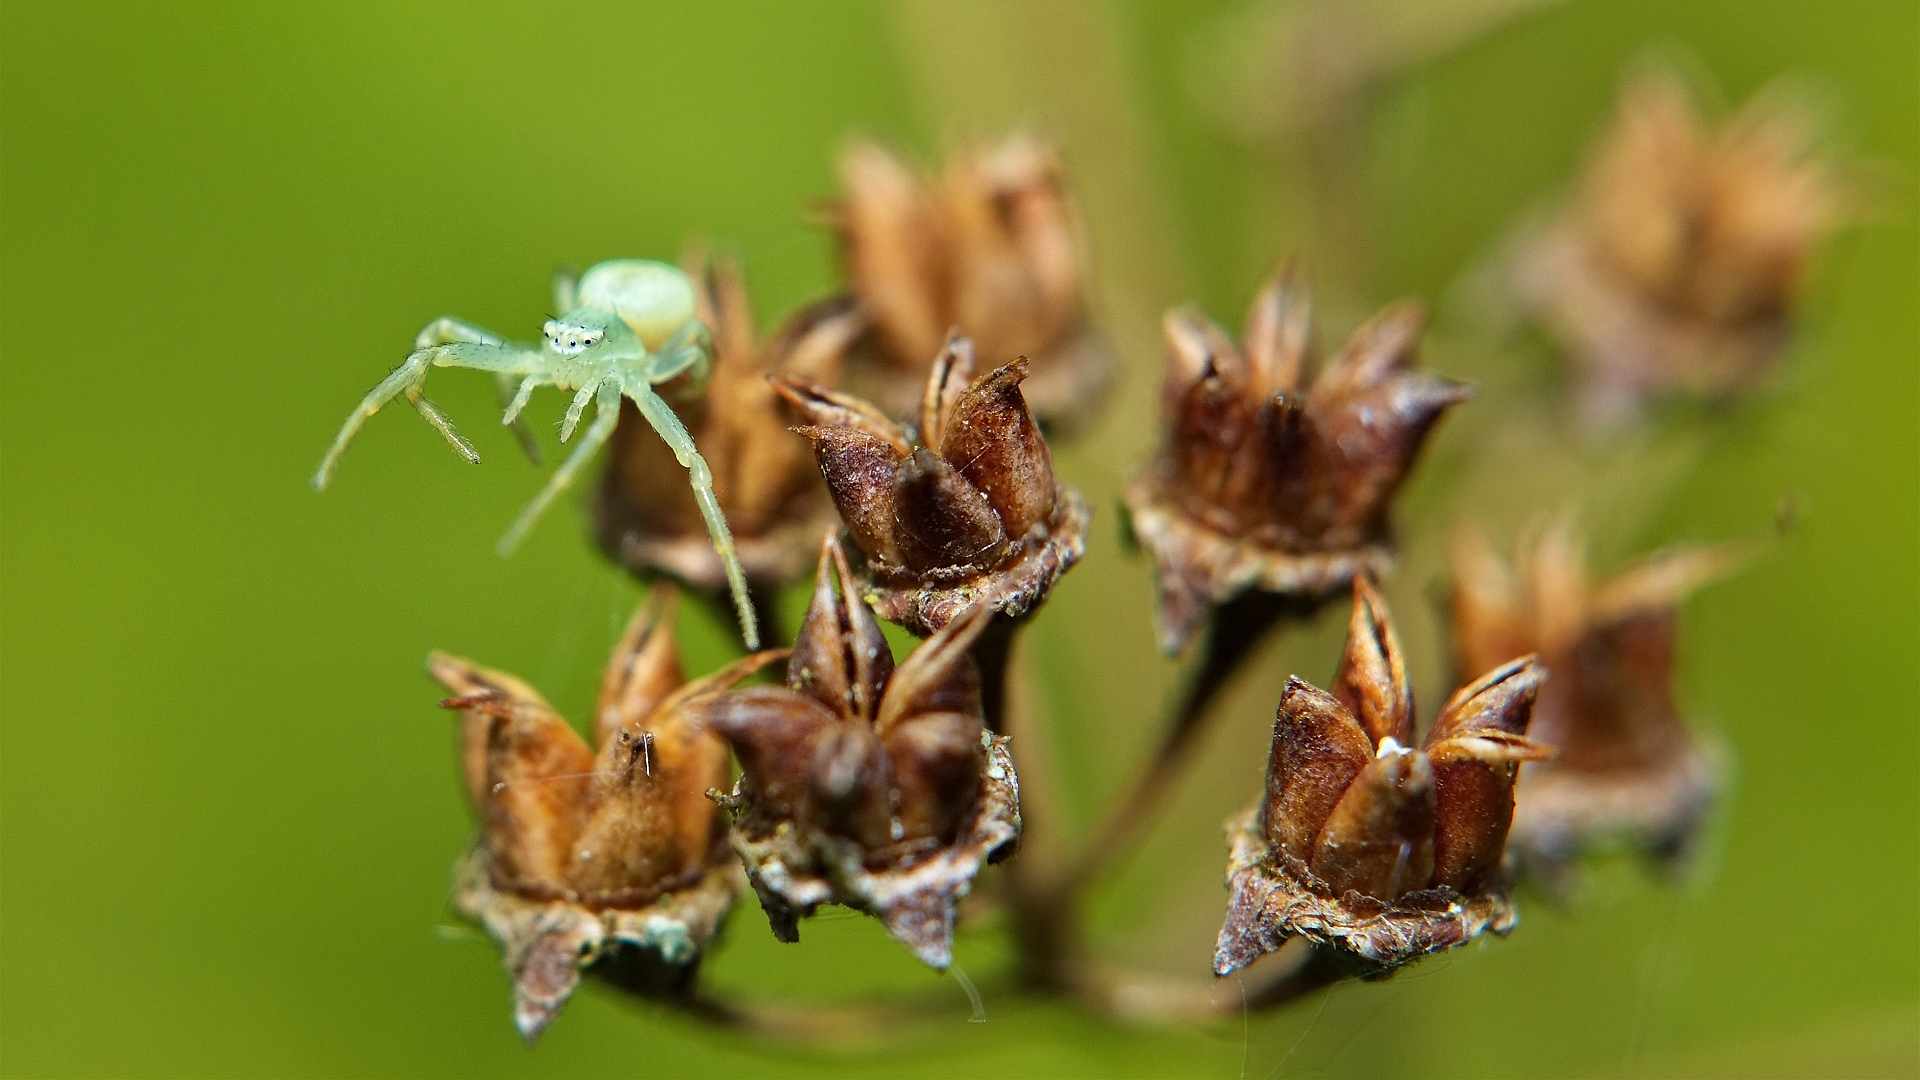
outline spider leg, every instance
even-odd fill
[[[711,337],[705,325],[697,320],[691,320],[647,357],[644,365],[647,382],[656,385],[669,381],[692,368],[696,385],[704,382],[710,372],[712,362]]]
[[[749,651],[759,648],[758,628],[747,585],[728,525],[715,495],[711,470],[697,450],[690,434],[668,404],[647,385],[626,388],[625,392],[673,452],[681,465],[689,470],[691,485],[715,550],[722,560],[745,643]]]
[[[583,385],[575,395],[563,420],[559,436],[560,440],[563,444],[569,440],[582,415],[585,405],[594,398],[602,380],[594,379]]]
[[[325,488],[344,450],[366,421],[396,397],[406,394],[418,409],[424,404],[423,414],[438,428],[445,420],[419,393],[419,386],[425,379],[430,363],[426,353],[417,351],[365,395],[343,424],[334,442],[322,462],[312,482],[316,490]],[[455,445],[472,460],[478,461],[470,445],[461,446],[462,440]]]
[[[497,550],[503,556],[510,554],[552,502],[569,487],[578,471],[588,463],[603,443],[611,436],[619,417],[620,394],[616,385],[609,381],[602,384],[596,400],[596,415],[575,450],[551,476],[545,486],[525,508],[499,543]]]
[[[417,347],[406,360],[366,395],[347,418],[312,480],[315,489],[324,489],[346,447],[368,419],[395,398],[402,396],[469,461],[477,464],[480,458],[470,443],[455,430],[450,420],[425,398],[421,387],[432,367],[465,367],[509,374],[529,374],[543,370],[545,358],[539,349],[508,343],[479,328],[444,317],[424,327],[416,341],[452,336],[463,340]],[[492,340],[470,340],[484,337]]]
[[[513,374],[506,372],[495,372],[496,387],[504,411],[502,424],[511,427],[524,452],[535,465],[542,464],[542,453],[531,429],[518,415],[539,380],[532,376],[521,384],[520,392],[516,394]]]

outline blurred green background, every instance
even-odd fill
[[[1920,10],[1910,3],[1563,3],[1530,9],[1383,80],[1346,135],[1363,181],[1345,195],[1372,226],[1363,252],[1342,250],[1290,192],[1288,151],[1233,137],[1208,108],[1209,76],[1241,3],[1192,4],[8,5],[0,12],[0,348],[0,1070],[7,1074],[1852,1075],[1920,1072],[1920,240]],[[1799,75],[1829,104],[1838,142],[1869,162],[1875,196],[1864,221],[1829,245],[1787,368],[1763,396],[1729,415],[1671,419],[1648,490],[1586,499],[1606,560],[1669,542],[1753,534],[1793,495],[1802,524],[1760,567],[1691,601],[1683,618],[1682,700],[1726,750],[1733,773],[1704,866],[1676,889],[1619,860],[1594,867],[1570,908],[1527,897],[1517,933],[1271,1014],[1153,1029],[1116,1027],[1065,1006],[990,994],[986,1025],[967,1025],[964,997],[851,914],[809,922],[801,946],[776,946],[751,900],[739,906],[709,974],[720,991],[831,999],[945,986],[953,1015],[887,1045],[835,1051],[743,1041],[589,988],[534,1050],[518,1041],[496,952],[446,911],[448,871],[470,830],[425,653],[443,647],[527,677],[576,718],[638,593],[584,545],[577,511],[554,513],[511,560],[491,546],[540,481],[496,424],[487,380],[441,375],[434,392],[488,459],[471,469],[405,409],[372,422],[323,497],[305,483],[338,422],[431,316],[449,312],[522,335],[544,314],[550,269],[632,254],[672,258],[688,236],[708,237],[742,254],[764,323],[834,284],[832,248],[808,208],[834,190],[833,154],[849,134],[878,134],[929,156],[961,137],[1028,122],[1059,137],[1079,185],[1095,258],[1094,298],[1130,368],[1108,422],[1060,460],[1102,509],[1090,554],[1037,624],[1028,658],[1066,837],[1083,828],[1146,751],[1178,668],[1153,652],[1147,568],[1119,550],[1110,509],[1125,472],[1151,450],[1158,311],[1191,297],[1233,323],[1261,274],[1287,249],[1306,248],[1331,281],[1323,336],[1342,335],[1365,306],[1411,293],[1439,305],[1428,362],[1491,388],[1444,432],[1406,502],[1407,561],[1393,588],[1429,703],[1446,662],[1427,612],[1436,535],[1503,466],[1526,491],[1528,462],[1475,454],[1529,346],[1491,343],[1449,298],[1520,213],[1563,186],[1629,63],[1651,46],[1685,58],[1732,103],[1783,72]],[[1102,956],[1201,979],[1223,902],[1218,822],[1256,791],[1275,694],[1288,672],[1329,676],[1339,619],[1275,643],[1236,688],[1202,772],[1107,890],[1095,912]],[[963,930],[958,959],[983,981],[1005,965],[1003,938],[988,924]],[[727,656],[726,627],[693,611],[684,630],[695,669]]]

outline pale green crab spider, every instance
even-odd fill
[[[577,282],[565,272],[555,277],[555,305],[565,315],[545,322],[540,345],[510,341],[480,327],[445,316],[422,328],[407,359],[363,398],[342,427],[313,480],[314,488],[324,490],[342,453],[364,422],[392,400],[402,396],[470,462],[480,461],[475,449],[423,395],[422,387],[431,367],[464,367],[493,372],[503,389],[519,380],[501,423],[513,426],[534,389],[548,385],[574,394],[559,433],[568,442],[590,401],[596,412],[580,443],[498,543],[501,555],[509,554],[558,495],[564,492],[616,428],[623,396],[632,401],[685,467],[716,553],[722,558],[746,647],[758,649],[757,626],[742,567],[714,491],[712,474],[683,423],[653,388],[691,370],[696,380],[704,379],[711,362],[709,329],[697,319],[694,288],[684,273],[668,264],[645,260],[615,260],[594,265]]]

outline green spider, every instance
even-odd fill
[[[566,272],[555,277],[555,304],[565,315],[545,322],[541,345],[509,341],[481,327],[445,316],[423,327],[407,360],[367,394],[347,419],[313,479],[314,488],[324,490],[344,449],[368,418],[401,395],[469,461],[480,461],[475,449],[423,395],[423,383],[432,367],[463,367],[493,372],[503,391],[520,379],[501,421],[513,426],[534,389],[544,385],[575,393],[559,432],[562,443],[569,440],[590,400],[597,411],[582,440],[499,542],[500,554],[510,554],[540,516],[616,429],[622,397],[630,399],[689,471],[691,484],[715,549],[723,561],[746,646],[758,648],[757,625],[731,534],[714,492],[712,474],[682,422],[653,387],[690,371],[701,381],[711,365],[709,329],[697,319],[695,292],[686,275],[671,265],[631,258],[598,263],[576,281]]]

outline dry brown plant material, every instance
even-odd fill
[[[813,543],[834,516],[805,447],[785,430],[791,420],[765,377],[778,372],[828,386],[838,381],[847,349],[863,330],[863,319],[844,298],[817,303],[794,314],[766,343],[756,341],[753,310],[736,260],[691,258],[687,270],[697,287],[700,319],[713,331],[714,362],[704,393],[671,399],[713,471],[715,494],[729,524],[745,575],[755,588],[775,588],[800,579],[810,564]],[[601,550],[631,570],[668,575],[705,594],[725,598],[727,585],[721,561],[714,551],[693,494],[669,446],[650,429],[631,402],[625,402],[609,453],[609,461],[593,510]]]
[[[924,387],[918,429],[902,429],[870,403],[792,378],[776,377],[773,385],[808,423],[796,430],[811,440],[821,472],[872,581],[866,598],[883,617],[924,638],[938,631],[965,610],[979,607],[1017,619],[1039,606],[1059,576],[1082,556],[1090,511],[1083,497],[1058,482],[1047,443],[1029,412],[1021,389],[1029,368],[1023,357],[976,379],[973,343],[956,336],[941,349]]]
[[[876,620],[858,595],[855,580],[837,541],[829,534],[821,553],[816,590],[789,661],[786,687],[754,687],[727,694],[712,708],[712,724],[731,742],[743,770],[733,794],[721,798],[735,819],[730,836],[779,941],[798,941],[798,921],[824,902],[839,903],[878,916],[889,933],[935,969],[950,965],[955,904],[968,893],[981,865],[1009,852],[1019,833],[1018,785],[1005,739],[990,735],[981,717],[980,680],[969,650],[992,616],[986,607],[970,608],[931,637],[897,668]]]
[[[1511,841],[1523,868],[1556,881],[1582,848],[1620,841],[1674,864],[1690,851],[1715,789],[1715,764],[1684,724],[1674,703],[1672,682],[1678,602],[1692,590],[1727,573],[1740,560],[1732,547],[1672,550],[1644,559],[1597,586],[1589,583],[1582,545],[1568,527],[1546,529],[1524,555],[1517,578],[1474,532],[1462,530],[1451,543],[1453,637],[1461,668],[1472,671],[1526,653],[1538,653],[1553,674],[1535,706],[1532,736],[1558,750],[1556,757],[1523,769]]]
[[[1409,302],[1390,307],[1353,333],[1342,353],[1316,373],[1312,371],[1311,304],[1304,284],[1289,270],[1262,287],[1247,318],[1244,349],[1196,309],[1170,310],[1164,322],[1171,358],[1161,400],[1168,441],[1160,456],[1125,491],[1133,533],[1155,559],[1159,591],[1159,625],[1163,650],[1176,653],[1215,608],[1251,590],[1305,599],[1331,596],[1362,574],[1382,575],[1391,563],[1389,505],[1431,428],[1448,407],[1467,398],[1468,388],[1419,371],[1413,364],[1424,311]]]
[[[611,659],[595,708],[593,748],[525,682],[439,652],[429,660],[429,672],[455,695],[442,703],[461,712],[462,769],[482,828],[479,841],[458,870],[453,903],[495,938],[514,984],[516,1025],[528,1040],[536,1039],[557,1015],[586,969],[596,968],[637,992],[670,997],[688,991],[700,956],[743,884],[725,849],[723,818],[703,793],[729,778],[727,747],[701,722],[701,711],[713,696],[782,654],[773,651],[749,656],[706,678],[687,683],[672,632],[673,594],[663,589],[632,620]]]
[[[1279,703],[1264,800],[1230,823],[1229,910],[1218,940],[1214,971],[1223,977],[1298,936],[1333,952],[1359,974],[1377,976],[1428,953],[1462,944],[1486,930],[1505,935],[1515,923],[1502,860],[1519,763],[1546,758],[1552,751],[1525,737],[1533,701],[1546,674],[1530,656],[1495,668],[1449,698],[1419,749],[1414,748],[1414,706],[1401,653],[1384,604],[1364,578],[1355,578],[1353,618],[1331,694],[1291,677]]]
[[[1809,112],[1777,89],[1763,90],[1724,123],[1704,119],[1687,86],[1671,73],[1643,70],[1622,87],[1612,125],[1595,141],[1570,204],[1527,248],[1517,267],[1516,289],[1523,304],[1536,311],[1570,354],[1581,383],[1581,410],[1590,423],[1609,424],[1632,417],[1646,398],[1675,391],[1715,399],[1732,397],[1762,377],[1785,346],[1813,250],[1842,217],[1845,195],[1839,170],[1816,150],[1817,126]]]
[[[1026,390],[1035,414],[1052,429],[1087,417],[1096,410],[1114,367],[1105,347],[1090,327],[1083,295],[1084,257],[1078,220],[1056,152],[1031,136],[1017,135],[990,146],[976,146],[953,155],[939,177],[926,176],[876,143],[858,142],[846,148],[840,163],[844,194],[832,210],[849,286],[873,326],[859,388],[894,416],[912,411],[929,363],[954,328],[973,339],[986,357],[1029,356],[1033,374]]]

